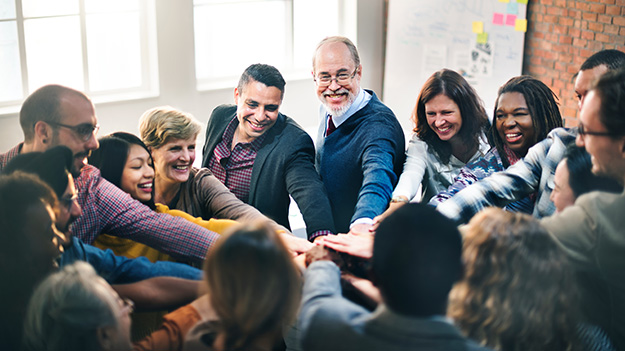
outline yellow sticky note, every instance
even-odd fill
[[[515,25],[515,29],[516,31],[525,32],[527,31],[527,20],[525,19],[516,19]]]
[[[511,1],[509,0],[499,0],[499,2],[505,3],[509,3]]]
[[[473,32],[479,34],[479,33],[483,33],[484,29],[484,25],[482,21],[476,21],[472,22],[472,28]]]
[[[484,32],[482,33],[478,33],[477,36],[477,43],[482,44],[486,44],[488,41],[488,33]]]
[[[528,0],[517,0],[517,3],[522,4],[528,4]]]

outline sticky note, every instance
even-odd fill
[[[516,24],[516,15],[507,15],[506,18],[506,25],[511,26],[515,26]]]
[[[504,14],[500,13],[494,13],[493,16],[493,24],[498,25],[503,25],[504,23]]]
[[[520,4],[526,4],[526,5],[528,4],[528,0],[517,0],[517,3]]]
[[[482,33],[477,34],[477,43],[482,44],[486,44],[488,41],[488,33],[484,32]]]
[[[473,22],[472,23],[472,29],[474,33],[483,33],[484,26],[482,21],[475,21]]]
[[[516,31],[525,32],[527,31],[527,20],[525,19],[516,19],[515,24],[515,29]]]
[[[509,2],[507,5],[507,11],[506,11],[508,14],[512,14],[517,15],[518,13],[518,3],[516,2]]]
[[[499,2],[505,3],[509,3],[511,1],[509,0],[499,0]]]

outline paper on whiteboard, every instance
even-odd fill
[[[432,74],[441,69],[447,67],[447,45],[434,45],[430,44],[428,45],[424,45],[422,69],[421,76],[426,79],[432,75]]]
[[[477,76],[487,77],[491,77],[493,73],[493,69],[494,45],[492,42],[488,42],[485,44],[480,44],[476,42],[472,45],[471,56],[471,63],[468,71],[470,75]]]

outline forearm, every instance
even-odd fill
[[[189,303],[198,297],[198,293],[200,286],[200,281],[169,277],[157,277],[130,284],[112,285],[113,289],[122,297],[130,298],[134,303],[137,309],[141,311],[166,310],[173,309]]]

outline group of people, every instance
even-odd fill
[[[478,94],[459,73],[446,69],[436,72],[425,82],[413,110],[414,133],[406,146],[404,132],[392,111],[370,90],[361,88],[362,67],[356,46],[346,37],[328,37],[320,42],[313,55],[312,72],[321,105],[316,143],[294,120],[280,112],[286,82],[276,67],[256,63],[245,69],[234,92],[234,105],[218,105],[208,119],[201,168],[195,168],[196,140],[203,126],[191,115],[166,105],[148,110],[139,119],[139,136],[120,131],[97,139],[99,126],[93,103],[85,94],[64,86],[48,84],[26,98],[19,114],[25,141],[0,156],[0,227],[6,242],[2,249],[1,279],[10,283],[0,294],[5,305],[0,342],[9,349],[42,350],[332,350],[484,349],[507,350],[616,350],[625,348],[625,287],[622,278],[625,236],[620,216],[625,178],[625,52],[603,50],[587,59],[574,79],[581,114],[579,128],[564,129],[556,95],[542,82],[529,76],[513,77],[499,89],[491,124]],[[307,240],[290,234],[288,215],[291,198],[297,203],[306,225]],[[132,335],[129,314],[135,309],[148,313],[134,313]]]

